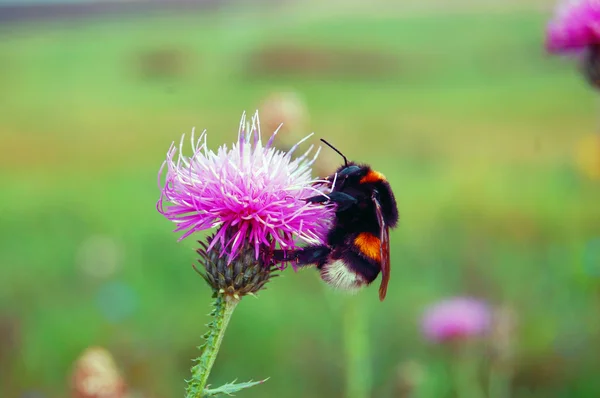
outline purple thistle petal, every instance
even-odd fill
[[[318,204],[306,203],[305,199],[316,194],[326,193],[312,186],[315,180],[311,178],[311,166],[316,158],[308,159],[309,151],[300,157],[292,159],[290,152],[284,152],[272,147],[272,137],[264,147],[261,140],[258,113],[253,116],[251,123],[247,123],[245,113],[240,122],[237,142],[229,149],[224,145],[218,148],[216,153],[208,149],[206,142],[206,130],[196,139],[191,136],[192,156],[183,155],[183,136],[178,148],[173,143],[167,153],[167,158],[159,172],[159,184],[161,195],[157,203],[158,211],[177,225],[175,231],[184,232],[180,240],[195,232],[219,226],[221,227],[209,245],[208,251],[218,242],[229,261],[233,260],[247,239],[256,247],[277,245],[288,250],[296,248],[299,242],[321,244],[333,218],[333,209]],[[160,183],[164,175],[164,186]]]
[[[271,148],[272,145],[276,136],[283,125],[284,124],[280,124],[275,130],[274,132],[268,141],[265,147],[265,149],[267,149]]]

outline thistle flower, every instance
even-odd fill
[[[199,251],[206,270],[205,279],[216,291],[227,291],[231,294],[254,293],[262,287],[270,275],[268,261],[263,261],[265,254],[276,246],[289,250],[296,248],[299,242],[313,244],[322,242],[332,215],[332,210],[323,206],[307,203],[304,199],[315,194],[316,189],[312,187],[311,167],[318,154],[318,150],[312,159],[307,158],[312,147],[302,156],[292,159],[292,155],[302,141],[295,145],[287,152],[276,149],[272,145],[277,129],[264,147],[261,139],[258,112],[247,125],[245,115],[241,118],[237,142],[229,149],[223,145],[216,153],[208,149],[205,130],[196,141],[192,136],[192,156],[183,156],[183,137],[176,158],[177,148],[172,144],[160,174],[166,169],[165,181],[157,207],[163,215],[177,224],[175,231],[185,231],[180,240],[195,232],[218,226],[218,230]],[[235,258],[242,258],[241,263],[230,265]]]
[[[422,327],[425,337],[430,340],[436,342],[444,342],[459,339],[480,336],[486,333],[490,327],[491,319],[490,311],[487,305],[483,302],[476,299],[459,297],[446,300],[429,307],[425,312],[422,321]]]
[[[249,294],[253,294],[264,288],[265,284],[274,276],[273,272],[276,268],[270,265],[268,261],[262,256],[257,259],[254,258],[254,248],[247,243],[241,248],[240,253],[235,261],[230,264],[225,256],[220,256],[221,248],[218,244],[210,251],[206,250],[214,237],[210,237],[207,243],[199,241],[201,247],[196,251],[200,256],[199,262],[204,268],[204,273],[195,267],[197,271],[213,289],[216,293],[223,293],[237,298]]]
[[[555,18],[548,24],[546,34],[546,49],[552,53],[567,53],[571,52],[583,54],[582,62],[582,72],[591,84],[595,86],[600,86],[600,2],[596,0],[571,0],[562,2],[558,7]]]
[[[298,240],[311,244],[323,242],[323,236],[327,228],[327,221],[331,216],[331,210],[323,206],[307,203],[303,199],[316,194],[312,188],[311,167],[319,152],[309,161],[308,156],[313,147],[300,157],[292,160],[292,154],[300,143],[291,148],[287,153],[273,148],[272,143],[277,130],[264,147],[261,141],[258,113],[252,118],[251,126],[246,124],[245,113],[241,120],[237,142],[229,149],[223,145],[216,153],[208,149],[205,130],[195,142],[192,134],[192,156],[182,155],[183,137],[179,148],[179,154],[176,160],[177,149],[173,144],[167,154],[167,159],[160,171],[161,176],[166,165],[166,180],[157,207],[160,213],[177,224],[176,232],[185,231],[180,240],[195,232],[215,227],[220,227],[208,247],[209,252],[218,241],[230,263],[238,254],[246,239],[254,245],[256,259],[261,246],[271,247],[277,244],[284,249],[296,249]]]
[[[183,155],[183,136],[179,148],[172,145],[158,175],[161,194],[156,207],[160,213],[177,224],[175,232],[184,232],[180,240],[196,232],[218,227],[198,251],[203,269],[200,273],[214,291],[214,309],[202,353],[192,368],[192,378],[188,381],[187,398],[195,398],[232,393],[262,382],[230,383],[209,391],[205,387],[230,318],[241,297],[261,290],[271,277],[273,269],[269,256],[270,251],[278,247],[285,250],[293,250],[302,242],[309,244],[322,244],[333,217],[333,209],[317,204],[309,203],[304,199],[323,193],[312,186],[315,181],[311,176],[311,166],[315,161],[319,151],[312,158],[308,157],[313,147],[293,160],[292,155],[303,140],[286,152],[273,147],[276,131],[264,146],[261,139],[258,113],[246,124],[246,116],[242,115],[237,140],[229,150],[225,145],[216,152],[208,149],[206,130],[195,140],[192,132],[192,155]],[[164,186],[160,182],[164,175]]]
[[[559,4],[555,17],[547,26],[546,39],[546,47],[548,51],[555,53],[559,53],[576,50],[580,50],[594,44],[600,44],[600,3],[596,0],[568,0]]]

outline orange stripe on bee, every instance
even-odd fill
[[[381,243],[380,239],[371,233],[363,232],[358,235],[354,240],[354,244],[358,247],[360,251],[364,256],[379,262],[381,261]]]
[[[361,178],[360,183],[373,183],[383,181],[387,180],[386,179],[384,175],[376,171],[372,170],[370,170],[365,176]]]

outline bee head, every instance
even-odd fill
[[[328,177],[329,181],[333,183],[335,181],[335,186],[344,186],[347,184],[359,184],[361,179],[365,176],[368,171],[368,167],[358,165],[353,162],[348,162],[348,163],[339,167],[334,174]]]
[[[338,173],[337,171],[338,178],[345,178],[351,175],[355,175],[359,173],[360,173],[361,169],[360,167],[354,164],[349,164],[351,165],[346,165],[339,168]]]

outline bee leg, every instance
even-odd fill
[[[288,262],[293,261],[297,261],[298,255],[299,250],[284,250],[276,249],[278,250],[273,250],[270,252],[271,260],[275,263]]]
[[[324,203],[329,201],[330,200],[327,196],[323,195],[318,195],[306,199],[305,198],[306,202],[315,203]]]
[[[336,191],[331,193],[326,196],[324,195],[320,195],[312,197],[306,199],[307,202],[316,203],[323,203],[328,202],[337,204],[337,210],[345,210],[349,208],[353,205],[357,203],[357,199],[345,193]]]
[[[296,265],[301,266],[316,264],[318,267],[326,262],[331,250],[328,246],[322,245],[310,246],[295,250],[272,250],[272,259],[275,263],[286,262],[295,262]]]

